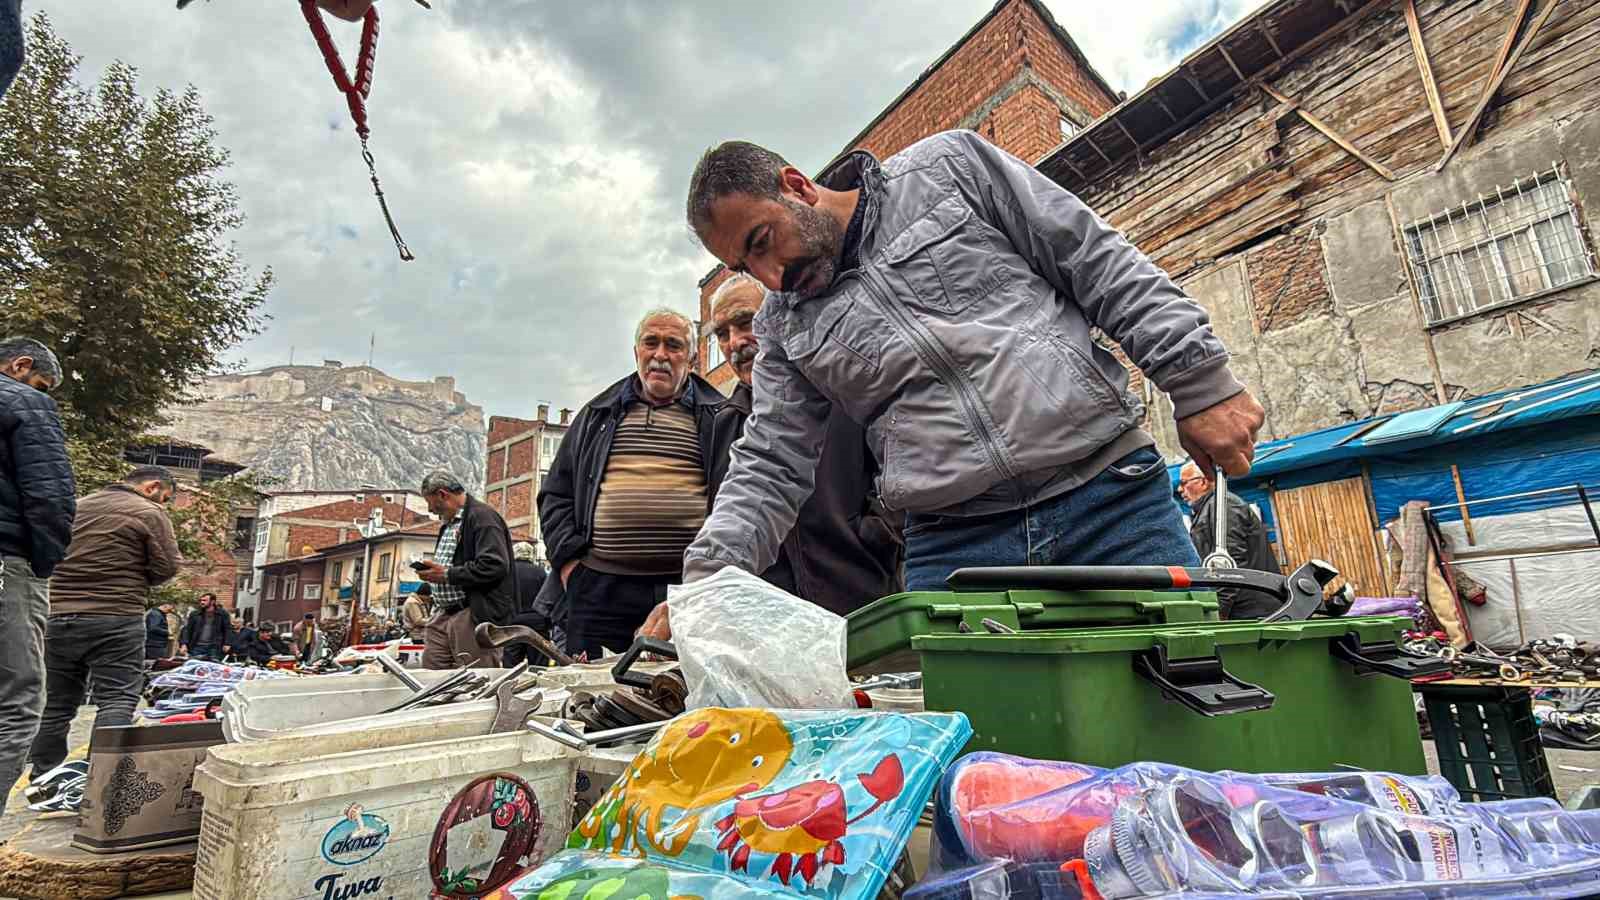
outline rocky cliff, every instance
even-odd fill
[[[210,447],[216,456],[249,465],[255,471],[281,479],[280,490],[342,490],[366,485],[415,488],[428,471],[443,467],[457,474],[472,491],[481,492],[486,452],[486,432],[482,408],[469,404],[448,376],[429,382],[405,382],[368,367],[345,368],[331,362],[321,366],[286,366],[208,379],[194,404],[166,410],[171,423],[163,433]]]

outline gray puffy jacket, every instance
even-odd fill
[[[889,508],[923,513],[948,508],[1017,476],[1081,464],[1136,425],[1143,408],[1126,392],[1127,374],[1115,358],[1091,339],[1091,328],[1098,326],[1172,399],[1180,419],[1243,390],[1227,369],[1227,351],[1209,328],[1207,315],[1152,262],[1072,194],[972,132],[950,132],[923,140],[880,164],[864,151],[851,154],[817,180],[836,191],[861,186],[865,209],[858,267],[840,273],[826,293],[804,300],[787,293],[770,294],[754,321],[761,348],[754,370],[755,406],[710,516],[685,557],[685,580],[706,576],[729,563],[757,573],[769,566],[811,488],[832,404],[867,427],[868,442],[880,464],[879,495]]]

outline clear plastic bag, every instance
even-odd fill
[[[707,579],[667,589],[673,638],[688,688],[687,705],[690,709],[713,707],[757,707],[787,709],[838,709],[855,707],[846,670],[846,620],[734,567],[726,567]]]

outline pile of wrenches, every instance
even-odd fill
[[[1565,683],[1572,684],[1600,683],[1600,649],[1569,634],[1558,634],[1548,638],[1532,640],[1516,650],[1502,654],[1476,642],[1459,649],[1432,637],[1408,641],[1403,648],[1416,655],[1434,656],[1449,662],[1455,677],[1496,679],[1507,682]]]

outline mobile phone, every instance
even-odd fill
[[[427,564],[424,560],[414,560],[409,563],[410,567],[417,571],[423,570]]]

